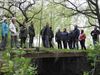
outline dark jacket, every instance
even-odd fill
[[[74,39],[78,39],[80,34],[80,30],[77,28],[76,28],[72,31],[73,37]]]
[[[50,34],[50,29],[47,25],[46,27],[44,27],[42,31],[42,34],[45,38],[45,36],[49,36]]]
[[[35,30],[33,26],[29,26],[28,33],[29,31],[29,35],[34,37],[35,35]]]
[[[98,36],[100,33],[100,31],[98,30],[93,30],[92,32],[91,30],[91,35],[94,40],[98,40]]]
[[[61,32],[58,31],[55,36],[55,38],[56,42],[61,41],[61,34],[62,36]]]
[[[54,36],[54,34],[52,30],[50,28],[50,33],[49,37],[51,40]]]
[[[40,36],[41,35],[43,40],[45,40],[45,36],[44,31],[45,27],[44,26],[40,32]]]
[[[68,41],[70,42],[74,40],[73,36],[73,34],[74,36],[73,31],[70,31],[68,34]]]
[[[26,37],[27,39],[27,28],[23,26],[20,27],[20,32],[19,37],[21,38]]]
[[[61,34],[62,38],[61,36],[62,40],[63,41],[68,41],[68,32],[62,32]]]

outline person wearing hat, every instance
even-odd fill
[[[9,28],[7,22],[7,18],[5,16],[3,19],[1,32],[2,34],[2,39],[0,47],[0,49],[3,49],[3,51],[6,47],[8,34]]]
[[[11,48],[15,49],[14,48],[14,45],[17,49],[18,47],[17,34],[18,36],[16,25],[16,19],[13,17],[11,20],[11,22],[9,28],[9,29],[11,33]]]

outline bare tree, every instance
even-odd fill
[[[7,2],[4,2],[4,1],[0,1],[0,9],[2,9],[5,10],[6,12],[9,13],[10,15],[6,15],[6,17],[11,17],[12,16],[12,17],[18,15],[19,13],[21,13],[21,17],[23,17],[23,21],[21,21],[17,19],[17,22],[19,25],[23,25],[24,22],[25,22],[27,23],[33,20],[32,20],[35,16],[41,12],[41,8],[38,11],[30,11],[35,8],[34,5],[36,5],[36,0],[33,0],[32,2],[26,0],[9,0]],[[31,16],[29,16],[30,15],[29,12],[31,12]],[[7,4],[9,4],[7,5]],[[11,15],[11,16],[10,15]]]
[[[71,9],[73,12],[74,13],[69,16],[71,16],[79,14],[82,14],[86,16],[90,25],[93,26],[97,26],[100,30],[100,11],[99,0],[84,0],[84,2],[80,4],[76,5],[76,4],[71,1],[73,0],[63,0],[56,2],[58,1],[54,0],[52,1],[56,4],[59,4],[63,6],[68,9]],[[93,19],[98,21],[98,25],[94,24],[96,23],[91,22],[90,18],[91,19]],[[85,9],[83,8],[84,9],[80,8],[82,5],[86,4],[87,5]],[[71,4],[71,7],[67,5],[68,2],[70,6]],[[89,27],[90,27],[90,26],[89,25]]]

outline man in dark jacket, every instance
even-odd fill
[[[68,33],[65,27],[64,30],[62,33],[62,37],[63,45],[64,49],[67,49],[68,39]]]
[[[93,40],[93,44],[96,45],[97,43],[98,41],[99,43],[99,36],[100,32],[97,28],[96,26],[92,32],[91,30],[91,35]]]
[[[45,37],[43,33],[45,28],[45,26],[41,29],[40,34],[42,38],[42,41],[43,47],[47,47],[45,45]]]
[[[29,35],[29,48],[33,48],[33,46],[32,46],[35,35],[34,23],[32,21],[31,24],[28,29]]]
[[[26,44],[27,34],[27,27],[26,29],[25,24],[22,24],[24,25],[20,27],[20,31],[19,36],[21,40],[21,42],[19,43],[21,43],[20,47],[22,48],[24,43],[24,49],[26,47],[25,42]]]
[[[74,39],[73,38],[73,32],[71,30],[68,34],[68,43],[69,49],[70,49],[74,48],[72,47],[72,43]]]
[[[55,39],[58,45],[58,49],[62,49],[61,36],[62,38],[60,29],[56,32]]]
[[[51,26],[50,28],[50,33],[49,40],[50,48],[53,48],[53,44],[52,43],[54,35],[52,28]]]
[[[46,48],[50,48],[49,40],[50,34],[50,28],[48,22],[42,32],[42,36],[43,34],[44,36],[45,41],[44,39],[45,46]]]
[[[79,31],[77,24],[74,28],[73,33],[72,31],[73,35],[73,48],[76,49],[74,48],[79,49],[78,41],[79,43],[78,39],[80,34],[80,29]]]

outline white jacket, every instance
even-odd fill
[[[13,36],[16,36],[17,34],[16,26],[11,22],[9,28],[11,32],[12,37]]]

